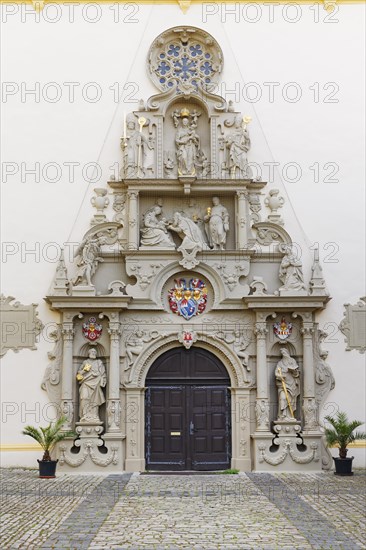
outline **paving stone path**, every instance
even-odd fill
[[[348,550],[366,549],[365,513],[366,507],[366,472],[356,471],[353,478],[340,478],[331,473],[311,474],[261,474],[251,473],[235,475],[140,475],[136,474],[106,475],[60,475],[54,480],[39,480],[35,470],[3,469],[0,473],[2,518],[0,532],[0,549],[80,549],[181,550],[301,549]]]

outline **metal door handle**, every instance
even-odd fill
[[[193,421],[190,421],[189,429],[190,433],[190,435],[192,435],[198,430],[194,429],[194,426]]]

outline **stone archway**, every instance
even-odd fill
[[[191,349],[197,348],[210,352],[223,367],[230,380],[227,384],[230,389],[231,453],[231,467],[246,471],[251,470],[250,443],[250,429],[251,413],[250,388],[244,387],[243,368],[239,360],[228,345],[211,337],[199,334],[198,342]],[[156,360],[166,352],[175,349],[184,349],[177,341],[177,333],[158,338],[147,346],[138,358],[133,368],[134,370],[130,384],[126,386],[126,449],[125,470],[130,471],[141,471],[146,469],[145,454],[145,405],[146,379],[151,368]]]
[[[166,351],[155,360],[148,373],[146,380],[145,409],[145,448],[146,470],[220,470],[229,468],[231,461],[231,441],[230,378],[222,362],[212,353],[199,347],[193,347],[187,351],[183,346]]]

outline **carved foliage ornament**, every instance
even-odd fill
[[[194,278],[190,279],[187,284],[186,278],[175,279],[175,287],[168,292],[169,305],[172,312],[177,314],[188,320],[194,316],[200,314],[205,310],[207,302],[207,288],[204,282],[200,279]]]

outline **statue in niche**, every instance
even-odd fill
[[[143,227],[141,230],[141,241],[140,243],[142,246],[168,248],[175,248],[175,245],[171,236],[167,230],[168,223],[164,217],[161,217],[162,213],[162,207],[158,204],[156,204],[145,213],[143,219]]]
[[[123,156],[123,174],[125,178],[139,178],[144,176],[144,162],[146,155],[146,148],[151,150],[152,146],[148,139],[143,135],[142,130],[143,126],[146,122],[146,120],[143,116],[138,119],[139,129],[137,129],[136,124],[137,121],[133,115],[129,115],[124,126],[124,135],[121,139],[121,145]]]
[[[95,273],[100,262],[104,261],[101,255],[101,249],[102,245],[106,244],[107,240],[104,236],[99,236],[92,235],[84,239],[76,251],[74,256],[80,258],[77,264],[78,269],[76,276],[72,281],[73,286],[84,285],[93,286],[92,278]]]
[[[280,291],[293,291],[297,292],[302,291],[306,291],[306,287],[304,281],[302,269],[302,263],[295,255],[290,246],[287,246],[285,254],[280,264],[279,277],[283,285],[280,289]]]
[[[226,242],[226,235],[229,230],[229,215],[227,209],[220,203],[220,199],[216,196],[212,198],[213,207],[207,207],[207,213],[204,217],[206,232],[210,246],[215,250],[224,250]]]
[[[177,129],[175,141],[176,145],[176,151],[178,166],[178,176],[185,175],[196,176],[196,163],[201,140],[195,130],[197,123],[192,122],[190,125],[188,116],[192,116],[187,109],[182,109],[181,114],[182,119],[181,126]]]
[[[240,115],[235,117],[234,126],[234,130],[225,138],[225,142],[227,154],[226,167],[229,172],[232,179],[238,178],[250,178],[252,174],[250,169],[248,166],[247,153],[251,146],[247,125],[251,120],[249,116],[244,118]]]
[[[79,383],[79,393],[80,403],[79,416],[81,422],[96,422],[100,423],[99,412],[99,408],[105,401],[103,389],[106,385],[106,371],[103,362],[97,358],[97,350],[91,347],[88,354],[89,358],[84,360],[77,373],[76,377]]]
[[[277,364],[275,371],[276,384],[278,391],[278,421],[285,420],[294,420],[295,418],[297,399],[300,394],[300,374],[299,367],[294,358],[291,357],[287,349],[281,348],[282,359]]]
[[[204,240],[201,232],[199,228],[194,221],[178,212],[175,212],[173,218],[173,223],[168,226],[168,230],[175,231],[179,235],[182,240],[182,242],[178,250],[191,250],[196,247],[200,250],[208,250],[209,248],[207,244]]]

